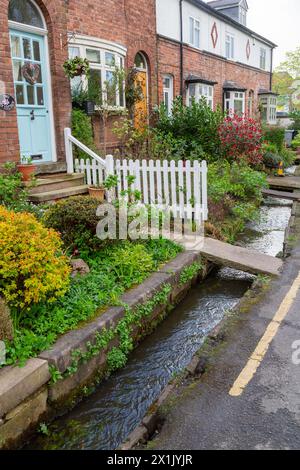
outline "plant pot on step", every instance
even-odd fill
[[[24,157],[23,159],[22,157],[22,162],[19,164],[17,164],[17,168],[20,173],[22,174],[22,180],[25,182],[30,181],[31,179],[34,175],[36,171],[36,165],[33,164],[30,157]]]
[[[104,187],[96,186],[90,186],[88,189],[90,197],[92,197],[96,199],[100,202],[103,202],[105,197],[105,189]]]

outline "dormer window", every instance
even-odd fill
[[[247,21],[246,20],[246,14],[247,16],[246,10],[242,7],[240,7],[239,20],[239,21],[242,25],[246,26]]]

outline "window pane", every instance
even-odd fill
[[[39,61],[40,61],[40,46],[38,41],[33,41],[33,54],[34,60]]]
[[[100,51],[99,50],[87,49],[86,50],[86,58],[91,62],[96,63],[100,63],[101,61],[100,55]]]
[[[17,36],[12,36],[11,38],[11,42],[12,56],[15,57],[21,57],[22,55],[21,56],[20,38]]]
[[[23,62],[14,60],[13,63],[13,69],[14,81],[23,81],[22,73],[21,69],[22,67],[22,63]]]
[[[138,53],[137,53],[135,57],[135,59],[134,63],[136,68],[145,69],[146,69],[146,63],[142,54]]]
[[[170,88],[170,79],[166,77],[163,79],[163,84],[164,88]]]
[[[105,52],[105,61],[106,65],[110,66],[114,66],[115,64],[115,55],[111,53],[107,52]]]
[[[101,79],[102,75],[101,74],[101,70],[91,69],[90,74],[90,75],[88,82],[89,94],[90,99],[95,101],[96,103],[101,105],[102,103],[102,83]]]
[[[190,43],[193,44],[194,44],[194,19],[192,18],[190,18]]]
[[[19,23],[26,24],[40,28],[44,28],[43,20],[37,8],[31,1],[27,0],[10,0],[9,7],[8,17],[10,21],[14,21]]]
[[[27,101],[29,105],[33,105],[35,104],[34,93],[34,86],[27,86]]]
[[[73,46],[69,47],[69,59],[74,59],[76,57],[80,56],[80,51],[79,47],[71,47]]]
[[[194,46],[199,48],[200,46],[200,33],[199,29],[195,29],[195,42]]]
[[[16,88],[16,98],[17,104],[22,105],[25,103],[24,94],[24,89],[23,85],[17,85]]]
[[[239,100],[234,100],[234,109],[235,113],[240,114],[238,115],[242,115],[243,111],[243,101]]]
[[[43,106],[44,104],[43,88],[41,87],[37,87],[37,103],[39,106]]]
[[[24,58],[26,59],[30,59],[32,58],[31,51],[31,44],[29,39],[25,38],[23,38],[23,46]]]

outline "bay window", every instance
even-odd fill
[[[76,77],[71,80],[71,84],[72,92],[76,94],[76,90],[85,89],[89,90],[91,98],[100,105],[105,105],[109,107],[125,107],[125,87],[123,81],[117,71],[123,70],[124,66],[125,50],[118,51],[119,46],[115,45],[111,46],[112,50],[106,49],[107,45],[106,43],[102,45],[101,41],[91,39],[89,44],[89,39],[85,37],[83,40],[78,39],[78,44],[70,44],[69,49],[69,58],[73,58],[77,56],[87,59],[90,64],[90,75],[88,79],[84,76],[80,77]]]
[[[202,83],[189,83],[187,93],[187,105],[190,106],[194,100],[197,104],[204,97],[208,105],[212,110],[213,108],[213,100],[214,90],[213,86]]]
[[[259,96],[259,99],[261,111],[261,115],[262,121],[266,122],[266,123],[275,125],[277,122],[277,98],[275,94],[269,93],[264,93],[266,94],[261,93]]]
[[[232,115],[232,114],[236,114],[240,116],[244,114],[245,112],[245,92],[237,91],[225,91],[224,97],[225,111]]]

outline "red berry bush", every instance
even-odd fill
[[[227,116],[219,128],[219,135],[222,147],[222,152],[225,158],[230,161],[237,161],[241,159],[246,160],[248,164],[255,165],[261,163],[263,158],[262,147],[262,131],[261,124],[257,121],[245,115],[244,116],[234,115],[232,116]]]

